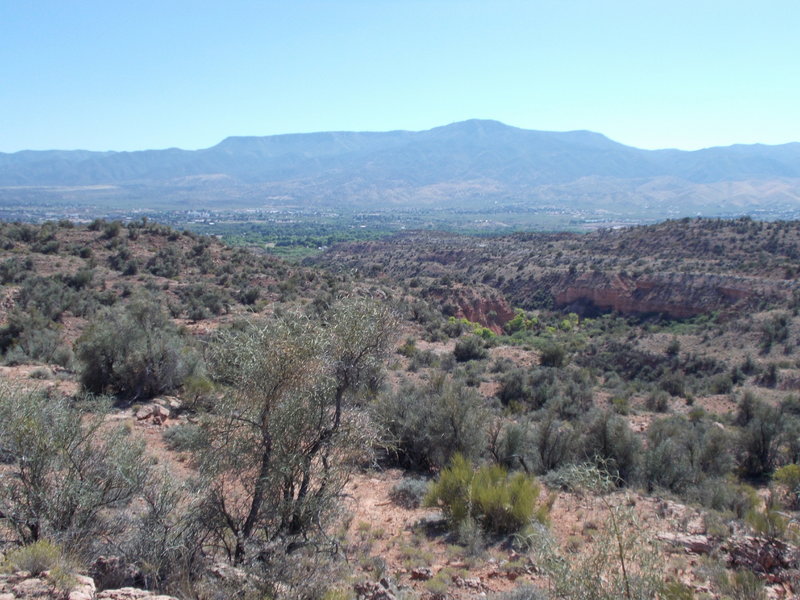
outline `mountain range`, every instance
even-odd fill
[[[335,132],[228,138],[210,148],[191,151],[174,148],[131,152],[33,151],[0,154],[0,206],[23,202],[71,202],[148,207],[199,208],[280,206],[373,208],[382,206],[466,208],[473,209],[500,204],[535,208],[545,206],[592,210],[720,213],[771,209],[800,210],[800,142],[768,147],[760,144],[710,148],[696,151],[644,150],[617,143],[600,134],[587,131],[549,132],[520,129],[490,120],[469,120],[425,131]]]

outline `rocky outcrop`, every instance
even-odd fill
[[[0,575],[0,600],[159,600],[178,600],[173,597],[133,588],[126,588],[97,592],[94,580],[90,577],[79,575],[58,575],[45,572],[35,576],[27,572],[16,572],[12,574]]]
[[[502,293],[487,286],[478,285],[470,287],[437,287],[429,289],[426,296],[440,305],[445,313],[460,318],[464,318],[488,328],[497,334],[501,333],[505,324],[514,317],[514,311]]]
[[[712,274],[657,273],[635,277],[624,273],[596,272],[573,274],[553,274],[542,279],[517,282],[504,291],[518,304],[525,306],[529,298],[540,298],[544,289],[552,299],[554,307],[583,314],[614,311],[624,314],[644,314],[659,313],[674,318],[686,318],[743,304],[756,299],[785,298],[790,295],[792,282],[760,279],[756,277],[728,276]]]
[[[771,583],[788,584],[795,581],[800,571],[800,549],[781,540],[751,536],[734,536],[722,541],[700,534],[691,535],[685,534],[662,533],[657,536],[663,542],[692,554],[705,555],[717,552],[724,558],[729,568],[746,570],[760,575]]]

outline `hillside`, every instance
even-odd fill
[[[791,598],[800,590],[798,473],[800,418],[800,322],[796,277],[800,223],[691,219],[589,234],[530,234],[483,238],[424,232],[336,246],[306,265],[292,265],[261,253],[142,219],[130,222],[0,224],[0,539],[1,591],[18,599],[27,587],[54,599],[59,589],[80,585],[89,598],[149,597],[126,586],[200,600],[227,597],[326,600],[507,600],[640,597],[687,598]]]
[[[800,206],[800,143],[779,146],[741,145],[688,152],[673,150],[650,151],[624,146],[592,131],[546,132],[519,129],[494,121],[472,120],[418,132],[400,131],[377,133],[337,132],[256,137],[232,137],[211,148],[193,151],[174,149],[132,152],[28,151],[0,155],[0,203],[7,207],[23,204],[90,205],[134,209],[170,208],[174,209],[291,207],[298,208],[329,207],[352,210],[399,208],[486,209],[498,205],[531,208],[553,207],[571,210],[605,211],[617,215],[654,218],[691,215],[790,214]]]
[[[402,234],[382,240],[338,245],[310,263],[348,271],[356,270],[393,281],[444,277],[465,285],[488,284],[504,294],[511,304],[528,309],[557,308],[589,315],[611,310],[626,314],[665,314],[676,318],[706,314],[735,306],[751,306],[776,301],[783,304],[797,295],[797,259],[800,254],[800,227],[797,222],[766,223],[748,219],[728,220],[683,219],[650,226],[597,231],[585,234],[520,234],[502,237],[477,237],[421,232]]]

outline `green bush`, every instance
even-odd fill
[[[558,419],[555,413],[549,411],[534,426],[532,430],[531,449],[529,464],[529,468],[539,473],[545,473],[570,463],[576,454],[578,438],[574,428],[570,423]]]
[[[172,246],[167,246],[158,250],[147,262],[146,267],[149,272],[154,275],[167,278],[174,278],[179,274],[183,265],[183,257],[180,251]]]
[[[4,517],[4,524],[16,537],[16,541],[27,544],[45,539],[61,543],[69,550],[82,549],[110,530],[111,508],[123,508],[143,489],[149,473],[151,463],[145,458],[143,442],[131,440],[128,429],[121,427],[109,427],[104,415],[105,403],[92,403],[82,406],[58,397],[50,397],[42,393],[28,393],[4,387],[0,389],[0,440],[5,476],[0,479],[0,512]],[[81,410],[89,407],[93,412]]]
[[[682,416],[674,416],[654,421],[648,431],[648,441],[643,460],[642,475],[648,489],[663,488],[678,493],[697,496],[697,488],[702,488],[708,478],[722,478],[729,474],[734,467],[732,452],[733,443],[732,435],[707,419],[702,418],[688,419]],[[712,490],[708,490],[702,493],[708,496]]]
[[[25,571],[34,576],[38,576],[45,572],[65,567],[66,563],[62,549],[59,545],[45,539],[40,540],[13,550],[7,554],[0,568],[5,571],[10,571],[14,572]]]
[[[371,405],[372,416],[382,433],[382,443],[386,449],[386,461],[405,468],[425,470],[445,466],[455,452],[461,453],[470,458],[477,458],[484,448],[486,417],[485,401],[478,392],[460,382],[443,377],[436,377],[426,386],[404,385],[396,393],[384,395]]]
[[[567,357],[565,349],[561,345],[551,342],[542,348],[540,358],[540,364],[543,366],[559,368],[565,366]]]
[[[683,396],[685,393],[686,384],[685,377],[679,373],[670,373],[664,375],[659,382],[659,387],[672,396]]]
[[[629,482],[635,477],[638,471],[642,450],[642,444],[623,418],[610,412],[597,412],[584,424],[581,442],[585,458],[590,461],[598,459],[603,462],[603,466],[612,476],[617,477],[623,482]]]
[[[462,455],[456,454],[448,467],[442,470],[438,479],[433,483],[424,501],[427,506],[437,506],[441,508],[454,529],[470,518],[475,519],[485,531],[497,534],[508,534],[519,530],[534,519],[544,523],[547,519],[548,509],[546,505],[536,506],[541,490],[537,482],[531,477],[519,472],[510,475],[506,469],[498,465],[487,465],[476,470]]]
[[[790,464],[779,468],[774,472],[772,477],[773,481],[785,487],[790,508],[796,509],[800,504],[800,465],[796,464]]]
[[[219,315],[228,310],[232,300],[228,294],[216,287],[205,284],[193,284],[185,287],[178,288],[177,293],[180,298],[185,308],[187,317],[195,321],[203,320],[212,315]]]
[[[780,448],[784,424],[784,418],[778,409],[762,401],[746,395],[740,404],[737,416],[737,421],[744,426],[739,436],[739,464],[744,475],[750,477],[759,477],[771,472],[775,466]]]
[[[669,411],[669,394],[663,390],[657,390],[648,395],[645,404],[648,410],[655,412],[663,413]]]
[[[161,305],[154,297],[140,296],[124,307],[113,307],[100,312],[76,343],[76,355],[82,365],[80,379],[85,390],[95,393],[111,393],[130,399],[148,398],[177,388],[194,367],[192,356],[172,322],[164,312]]]
[[[533,386],[529,375],[524,369],[516,368],[505,374],[500,380],[500,389],[497,396],[504,405],[515,403],[533,404],[532,408],[539,409],[546,399],[536,394],[536,390]],[[541,402],[536,402],[536,400],[541,400]]]
[[[6,325],[0,326],[0,351],[8,364],[17,364],[33,361],[54,362],[62,364],[65,350],[68,348],[63,344],[59,325],[44,316],[36,309],[25,311],[12,311],[8,316]]]
[[[453,355],[458,362],[463,362],[471,360],[479,360],[487,357],[488,353],[481,338],[475,335],[471,335],[457,341],[454,348]]]

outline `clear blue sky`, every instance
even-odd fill
[[[635,147],[691,149],[736,143],[800,141],[800,8],[798,0],[484,0],[311,0],[205,2],[201,0],[0,0],[0,151],[51,149],[127,150],[176,146],[189,149],[212,146],[227,136],[337,130],[425,129],[469,118],[489,118],[527,129],[556,130],[590,129]]]

